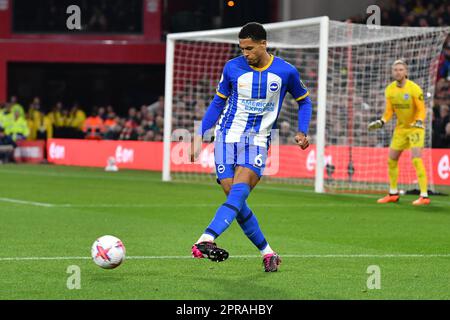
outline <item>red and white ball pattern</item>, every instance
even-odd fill
[[[109,235],[105,235],[97,239],[93,244],[91,249],[91,253],[93,260],[96,264],[102,268],[107,269],[112,269],[118,267],[125,259],[125,255],[126,251],[124,246],[121,240],[114,236]]]

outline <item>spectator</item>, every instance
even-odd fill
[[[105,128],[104,139],[109,140],[118,140],[122,129],[120,125],[120,119],[121,118],[117,117],[113,112],[108,114],[108,118],[107,119],[104,123]]]
[[[157,116],[155,120],[155,125],[154,129],[155,135],[155,141],[161,141],[163,140],[163,136],[164,118],[161,116]]]
[[[113,106],[109,105],[106,108],[107,117],[108,115],[109,117],[112,113],[114,116],[114,118],[116,114],[115,113]]]
[[[84,123],[83,131],[85,134],[85,138],[88,139],[102,139],[102,136],[105,130],[102,118],[99,116],[98,112],[95,108],[91,114],[86,120]]]
[[[13,152],[16,145],[15,143],[10,136],[6,135],[3,127],[0,127],[0,164],[9,162],[12,158]]]
[[[38,128],[41,124],[43,115],[40,111],[40,99],[36,97],[35,97],[32,102],[29,106],[28,111],[26,116],[27,122],[30,132],[28,139],[32,140],[36,140],[37,138],[37,134]]]
[[[450,124],[450,114],[448,105],[442,105],[437,108],[435,108],[435,112],[433,113],[432,136],[432,146],[435,148],[443,148],[445,143],[444,142],[445,137],[446,133],[446,127],[449,122]]]
[[[125,123],[124,127],[121,132],[119,138],[119,140],[137,140],[138,136],[136,131],[137,125],[137,123],[133,121],[133,120],[129,118]]]
[[[23,106],[20,104],[19,104],[16,96],[11,96],[10,103],[10,111],[12,115],[17,111],[20,113],[20,117],[26,118],[25,117],[25,112]],[[38,97],[37,99],[39,99]]]
[[[6,107],[6,104],[0,104],[0,127],[4,127],[6,122],[8,121],[7,118],[9,112]]]
[[[53,137],[53,130],[52,123],[49,117],[45,115],[40,109],[40,105],[38,104],[32,103],[27,113],[27,122],[29,129],[29,133],[28,140],[44,140]]]
[[[61,127],[65,125],[65,123],[64,118],[62,114],[63,106],[62,102],[57,102],[50,112],[47,115],[53,127]]]
[[[133,124],[133,126],[137,126],[137,125],[139,122],[138,112],[137,112],[136,108],[132,107],[128,110],[128,118],[127,120],[132,122]]]
[[[164,96],[159,96],[157,101],[148,106],[147,108],[150,113],[155,114],[159,112],[162,112],[163,114],[164,108]]]
[[[449,121],[446,125],[445,129],[445,133],[442,138],[442,148],[450,148],[450,123]]]
[[[441,59],[439,69],[438,79],[443,78],[448,81],[450,81],[450,45],[447,45],[444,51],[441,56]]]
[[[29,134],[29,130],[27,122],[21,115],[19,110],[14,111],[14,117],[12,121],[5,128],[5,132],[6,134],[11,136],[12,140],[16,142],[27,138]]]
[[[86,121],[86,116],[85,112],[81,109],[78,103],[75,103],[72,108],[70,112],[68,122],[69,126],[81,131],[82,130],[83,130],[85,119]]]
[[[106,120],[104,122],[105,131],[111,130],[114,127],[118,125],[118,122],[114,113],[110,113],[109,115],[108,113]]]
[[[101,106],[101,107],[98,108],[98,116],[103,120],[101,121],[105,121],[107,118],[106,108]]]
[[[144,137],[144,141],[154,141],[155,137],[155,135],[154,131],[147,131]]]
[[[146,132],[142,126],[138,126],[136,129],[137,139],[139,141],[143,141],[145,140]]]

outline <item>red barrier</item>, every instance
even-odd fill
[[[84,140],[52,139],[48,141],[47,149],[48,159],[51,163],[67,165],[105,167],[109,157],[115,157],[118,168],[151,170],[162,171],[163,147],[162,142],[112,141],[92,141]],[[265,173],[275,177],[314,178],[315,172],[315,145],[303,152],[296,146],[279,146],[278,152],[274,147],[267,162],[267,168]],[[387,166],[388,148],[352,147],[352,155],[354,173],[352,177],[353,181],[367,181],[383,183],[388,183]],[[193,172],[214,173],[214,159],[213,144],[205,145],[197,163],[193,164],[189,163],[188,148],[187,143],[172,143],[171,168],[172,172]],[[424,159],[427,159],[431,151],[431,163],[425,162],[428,174],[435,184],[450,185],[450,149],[424,149]],[[348,147],[340,146],[328,146],[325,151],[325,162],[334,166],[333,179],[348,179],[348,165],[350,157],[350,151]],[[415,181],[415,172],[410,160],[410,153],[406,151],[399,162],[400,168],[399,183],[410,183]]]
[[[44,160],[45,140],[39,140],[37,141],[18,141],[17,146],[14,151],[14,160],[18,163],[40,163]]]
[[[99,167],[106,167],[108,158],[114,157],[118,168],[140,169],[147,170],[162,170],[162,154],[163,146],[162,142],[115,141],[80,140],[74,139],[48,139],[47,148],[48,161],[52,163],[64,165],[86,166]]]

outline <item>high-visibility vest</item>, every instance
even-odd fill
[[[5,129],[5,133],[11,136],[14,141],[16,141],[19,134],[25,137],[29,135],[30,131],[27,122],[24,118],[20,117],[19,118],[14,120],[10,123],[8,125]]]

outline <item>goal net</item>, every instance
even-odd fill
[[[395,123],[395,118],[383,128],[375,132],[367,132],[367,123],[381,117],[385,106],[384,89],[392,81],[391,66],[396,59],[403,59],[409,64],[409,78],[422,87],[427,108],[425,149],[423,157],[426,170],[431,173],[431,135],[432,107],[439,56],[450,28],[389,27],[380,25],[377,29],[362,25],[328,20],[327,16],[265,25],[268,35],[268,51],[296,66],[303,82],[308,87],[313,105],[313,112],[309,134],[312,145],[302,152],[293,141],[297,126],[297,102],[288,94],[285,98],[273,137],[264,181],[271,182],[314,185],[317,192],[379,192],[388,190],[387,159],[389,145]],[[188,142],[213,97],[225,63],[230,59],[242,55],[238,46],[238,34],[240,27],[218,30],[171,34],[167,38],[165,121],[163,180],[197,181],[215,178],[213,143],[214,136],[206,134],[200,160],[191,164],[188,155]],[[400,160],[399,188],[406,190],[418,188],[416,175],[407,150]],[[432,175],[428,174],[430,186],[433,190]]]

